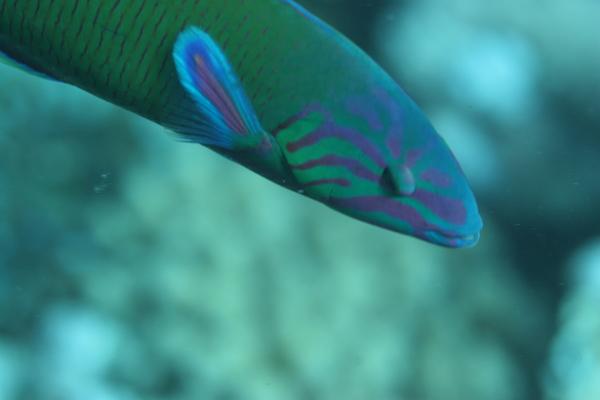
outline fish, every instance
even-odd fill
[[[0,0],[0,59],[36,75],[75,86],[169,129],[179,140],[202,145],[284,187],[315,200],[346,215],[386,229],[449,248],[473,247],[478,241],[483,224],[474,194],[456,158],[423,112],[382,67],[343,34],[293,0]]]

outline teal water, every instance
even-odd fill
[[[312,1],[300,2],[353,39],[377,59],[422,107],[458,156],[478,198],[486,225],[477,248],[451,251],[360,223],[283,189],[199,146],[175,142],[163,129],[71,87],[0,66],[0,400],[238,399],[243,400],[329,399],[384,400],[600,400],[600,178],[600,53],[598,49],[600,3],[589,0],[557,1],[510,0],[495,3],[466,0]]]

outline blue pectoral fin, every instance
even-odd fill
[[[20,61],[15,58],[10,56],[6,53],[0,50],[0,63],[11,66],[33,75],[39,77],[55,81],[59,81],[57,79],[44,72],[43,72]]]
[[[190,27],[180,34],[174,46],[173,56],[180,83],[194,104],[191,110],[187,107],[170,112],[164,124],[179,134],[183,139],[228,150],[250,148],[263,145],[270,140],[269,135],[262,128],[250,102],[246,95],[242,86],[225,55],[219,47],[207,33],[196,27]]]

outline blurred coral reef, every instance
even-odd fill
[[[347,33],[377,58],[430,115],[438,129],[454,148],[480,199],[486,225],[480,244],[475,249],[458,251],[443,249],[354,221],[273,184],[199,146],[176,142],[165,130],[67,85],[45,81],[2,66],[0,75],[0,399],[122,400],[161,399],[551,400],[586,400],[600,398],[600,250],[597,213],[600,202],[600,104],[597,1],[547,2],[543,16],[536,1],[481,3],[470,1],[320,1],[302,2]]]
[[[600,239],[595,239],[578,250],[568,265],[569,283],[568,293],[559,312],[559,319],[561,326],[551,349],[547,374],[547,385],[548,399],[571,400],[583,400],[600,398],[600,317],[598,305],[600,305]]]

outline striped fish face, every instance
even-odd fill
[[[318,103],[306,108],[300,116],[293,135],[283,131],[285,151],[293,173],[307,195],[343,213],[363,221],[447,247],[465,247],[474,245],[478,240],[482,224],[474,196],[458,163],[445,143],[418,108],[400,91],[395,95],[383,89],[373,89],[368,96],[357,96],[344,99],[334,111]]]
[[[390,134],[397,139],[390,139],[387,144],[387,148],[394,156],[379,164],[377,169],[372,168],[369,174],[364,173],[359,176],[357,168],[349,169],[345,175],[349,183],[347,187],[333,186],[327,200],[327,204],[344,213],[373,224],[447,247],[469,247],[477,243],[482,225],[475,199],[461,168],[442,138],[427,124],[418,129],[408,129],[403,132],[406,137],[401,141],[396,132]]]

